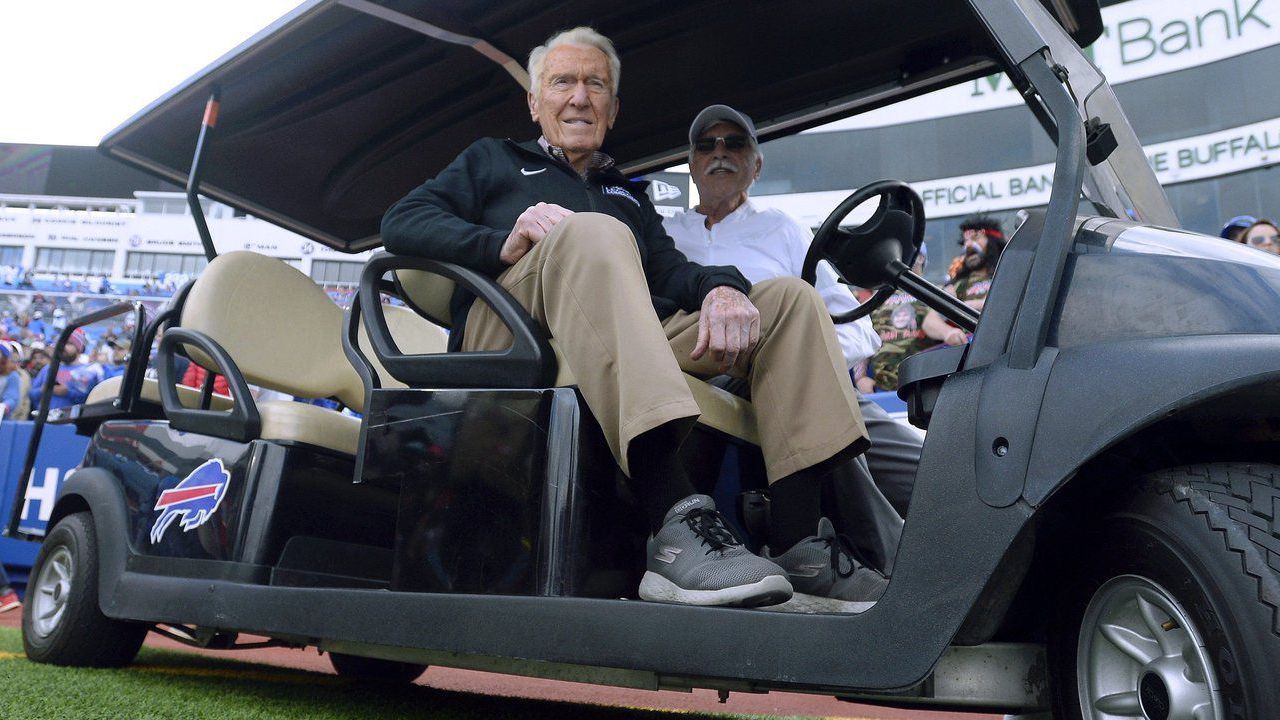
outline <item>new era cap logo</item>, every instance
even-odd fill
[[[680,197],[682,193],[681,189],[677,186],[661,181],[655,180],[650,182],[649,189],[650,194],[654,201],[661,201],[674,199]]]

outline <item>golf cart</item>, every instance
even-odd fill
[[[311,0],[146,109],[102,141],[108,155],[186,186],[199,225],[198,192],[342,251],[376,248],[382,211],[480,135],[527,137],[522,55],[557,29],[589,22],[614,40],[623,56],[625,109],[605,148],[631,176],[682,162],[689,119],[708,102],[723,101],[752,114],[766,140],[999,71],[1006,72],[1056,146],[1051,200],[1012,235],[980,317],[909,270],[926,222],[919,198],[900,181],[859,189],[817,233],[812,259],[826,259],[852,284],[882,288],[858,313],[903,288],[974,335],[971,343],[910,357],[899,372],[912,423],[929,430],[892,577],[884,597],[860,614],[798,614],[646,603],[633,598],[642,557],[629,503],[597,427],[540,328],[487,276],[430,259],[377,255],[365,266],[357,299],[344,314],[311,280],[281,261],[246,252],[221,252],[201,225],[209,266],[156,317],[139,317],[134,348],[156,347],[153,380],[140,350],[119,382],[106,383],[64,420],[92,438],[83,462],[62,485],[31,581],[23,639],[32,660],[67,665],[127,665],[149,630],[204,647],[313,646],[330,653],[340,674],[410,680],[431,664],[630,687],[809,692],[896,706],[1053,713],[1059,718],[1268,719],[1280,705],[1280,473],[1279,259],[1181,230],[1110,87],[1079,50],[1102,32],[1098,8],[1085,0],[932,0],[783,3],[444,3],[425,0]],[[506,352],[445,353],[441,326],[452,286],[465,286],[497,311],[515,335]],[[746,445],[758,440],[750,404],[690,377],[706,429]],[[227,377],[230,396],[175,386],[180,356]],[[360,417],[295,402],[254,400],[249,383],[303,397],[336,398]],[[855,230],[839,227],[846,211],[878,197],[879,208]],[[144,312],[127,303],[78,320],[66,330],[113,312]],[[12,518],[7,532],[35,540]]]

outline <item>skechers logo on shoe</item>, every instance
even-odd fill
[[[808,564],[806,565],[800,565],[793,569],[788,570],[788,574],[795,577],[808,578],[817,577],[822,570],[826,568],[826,564]]]
[[[674,562],[682,551],[682,549],[670,546],[662,546],[655,556],[655,559],[665,563],[670,564]]]

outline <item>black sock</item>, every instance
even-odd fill
[[[696,493],[678,457],[679,440],[683,435],[683,429],[675,427],[676,423],[666,423],[633,439],[629,445],[628,458],[631,475],[631,487],[643,506],[651,532],[657,533],[667,513],[679,500]]]
[[[785,552],[802,540],[815,534],[821,516],[821,489],[823,473],[808,468],[778,480],[769,486],[770,506],[769,536],[768,543],[771,553],[778,554]]]

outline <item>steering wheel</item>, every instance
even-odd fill
[[[914,263],[923,240],[925,221],[923,203],[918,194],[905,183],[897,180],[880,180],[859,188],[837,206],[818,230],[804,260],[801,279],[816,285],[816,267],[819,260],[828,260],[840,278],[853,285],[865,288],[877,288],[871,298],[852,310],[832,317],[833,323],[847,323],[867,315],[886,301],[895,291],[894,281]],[[869,220],[851,230],[842,229],[839,224],[852,210],[866,201],[879,195],[881,201]]]

